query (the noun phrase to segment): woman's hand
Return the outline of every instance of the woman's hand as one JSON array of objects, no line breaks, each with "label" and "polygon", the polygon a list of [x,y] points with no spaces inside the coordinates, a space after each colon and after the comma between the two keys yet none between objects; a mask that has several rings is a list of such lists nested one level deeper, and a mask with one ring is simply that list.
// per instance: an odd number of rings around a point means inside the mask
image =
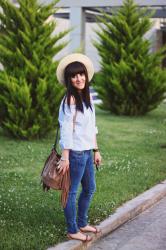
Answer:
[{"label": "woman's hand", "polygon": [[65,173],[69,168],[69,149],[63,149],[62,152],[60,163],[59,168],[59,172],[63,171],[63,176]]},{"label": "woman's hand", "polygon": [[60,163],[59,168],[59,172],[63,171],[63,176],[65,173],[69,168],[69,160],[61,160]]},{"label": "woman's hand", "polygon": [[101,163],[102,158],[99,151],[95,152],[94,153],[94,164],[98,165],[102,164]]}]

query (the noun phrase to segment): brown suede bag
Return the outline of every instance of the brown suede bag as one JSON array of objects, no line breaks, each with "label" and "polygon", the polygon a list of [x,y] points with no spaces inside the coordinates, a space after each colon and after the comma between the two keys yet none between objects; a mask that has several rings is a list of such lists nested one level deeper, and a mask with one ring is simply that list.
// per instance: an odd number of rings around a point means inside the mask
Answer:
[{"label": "brown suede bag", "polygon": [[[41,182],[43,186],[43,190],[46,191],[47,191],[51,188],[57,190],[61,190],[61,203],[63,207],[65,207],[67,202],[68,194],[70,187],[71,182],[70,179],[70,168],[66,171],[64,175],[63,176],[63,171],[59,172],[59,167],[61,156],[61,155],[57,153],[56,146],[57,146],[58,138],[59,126],[58,126],[56,134],[55,142],[53,146],[53,148],[44,165],[43,169],[41,173]],[[73,133],[74,133],[76,118],[77,111],[75,114],[73,118]]]},{"label": "brown suede bag", "polygon": [[46,191],[47,191],[50,189],[61,190],[61,203],[63,207],[65,207],[67,202],[68,194],[70,186],[70,169],[67,170],[63,176],[63,171],[59,172],[59,165],[60,163],[61,155],[57,153],[56,147],[58,138],[58,133],[59,127],[57,130],[55,143],[53,148],[44,165],[43,169],[41,173],[41,182],[43,186],[43,190]]}]

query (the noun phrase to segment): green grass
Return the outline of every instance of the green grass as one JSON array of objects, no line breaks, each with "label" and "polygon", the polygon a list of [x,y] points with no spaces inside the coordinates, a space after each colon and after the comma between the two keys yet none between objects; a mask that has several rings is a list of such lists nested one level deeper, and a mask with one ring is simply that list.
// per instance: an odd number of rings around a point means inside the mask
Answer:
[{"label": "green grass", "polygon": [[[97,186],[97,190],[92,201],[89,214],[90,223],[96,224],[114,212],[117,207],[163,180],[166,179],[166,148],[160,146],[166,143],[166,104],[162,104],[158,108],[145,116],[132,118],[126,117],[119,117],[111,115],[107,112],[103,111],[97,109],[97,124],[100,132],[98,136],[98,143],[100,147],[103,160],[102,166],[96,174]],[[43,192],[40,185],[40,173],[44,163],[45,159],[49,152],[54,140],[54,133],[50,134],[47,138],[36,141],[21,141],[8,138],[3,135],[1,130],[0,135],[0,237],[0,249],[10,250],[8,249],[20,250],[29,249],[38,250],[45,249],[49,246],[65,240],[65,222],[62,209],[59,200],[59,193],[54,191]]]}]

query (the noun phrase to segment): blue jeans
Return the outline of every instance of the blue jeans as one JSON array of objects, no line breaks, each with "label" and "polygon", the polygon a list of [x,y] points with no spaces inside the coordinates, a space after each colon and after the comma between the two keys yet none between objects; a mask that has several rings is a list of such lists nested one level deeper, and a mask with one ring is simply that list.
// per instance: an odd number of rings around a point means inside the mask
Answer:
[{"label": "blue jeans", "polygon": [[[92,151],[90,150],[80,151],[76,151],[70,150],[69,156],[70,168],[71,185],[68,196],[67,204],[65,208],[64,209],[65,219],[66,217],[67,229],[68,233],[76,233],[78,232],[80,227],[85,227],[87,224],[88,214],[88,210],[92,196],[95,191],[96,187],[94,170],[93,161]],[[82,190],[79,196],[78,203],[78,213],[77,215],[76,208],[76,199],[77,193],[79,186],[80,182],[82,186]],[[78,214],[78,219],[77,217]]]}]

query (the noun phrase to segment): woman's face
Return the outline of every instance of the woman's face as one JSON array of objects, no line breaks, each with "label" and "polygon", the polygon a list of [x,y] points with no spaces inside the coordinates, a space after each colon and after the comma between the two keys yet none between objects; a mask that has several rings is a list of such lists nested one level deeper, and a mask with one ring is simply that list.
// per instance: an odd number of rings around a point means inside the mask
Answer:
[{"label": "woman's face", "polygon": [[86,78],[85,74],[83,73],[79,73],[71,77],[71,82],[73,86],[74,87],[79,91],[83,90],[85,86]]}]

